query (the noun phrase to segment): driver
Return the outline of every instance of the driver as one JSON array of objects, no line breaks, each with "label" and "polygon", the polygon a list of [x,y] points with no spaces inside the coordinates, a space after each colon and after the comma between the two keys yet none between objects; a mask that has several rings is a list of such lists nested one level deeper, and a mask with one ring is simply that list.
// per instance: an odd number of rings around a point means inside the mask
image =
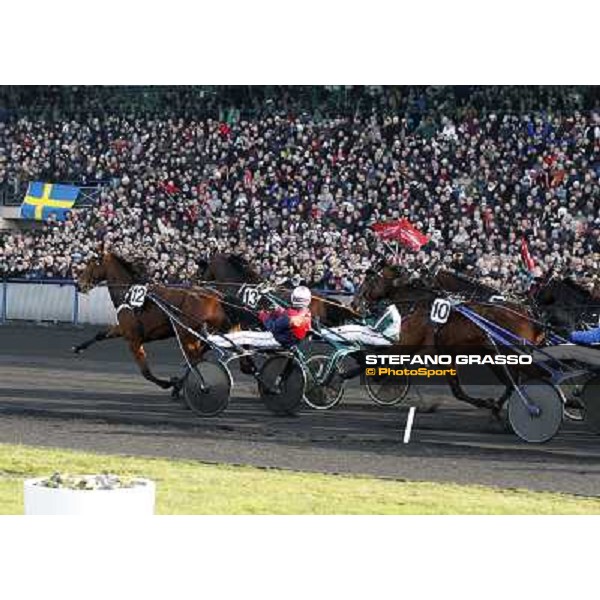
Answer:
[{"label": "driver", "polygon": [[243,330],[221,335],[210,335],[208,340],[225,349],[228,345],[227,340],[237,346],[248,346],[269,349],[276,349],[282,347],[288,348],[297,344],[303,340],[311,329],[312,319],[309,307],[312,300],[311,291],[306,286],[298,286],[291,292],[291,308],[280,308],[270,311],[260,311],[258,317],[267,331],[253,331]]},{"label": "driver", "polygon": [[260,311],[258,317],[268,331],[271,332],[276,341],[283,346],[288,347],[296,344],[304,339],[310,330],[312,319],[309,307],[312,300],[312,296],[310,290],[304,286],[298,286],[293,291],[291,295],[291,308],[278,308],[269,312],[265,311]]},{"label": "driver", "polygon": [[322,330],[321,335],[331,341],[350,341],[359,343],[365,346],[389,346],[400,341],[401,329],[401,316],[396,306],[392,303],[385,310],[379,319],[371,326],[367,325],[353,324],[343,325]]}]

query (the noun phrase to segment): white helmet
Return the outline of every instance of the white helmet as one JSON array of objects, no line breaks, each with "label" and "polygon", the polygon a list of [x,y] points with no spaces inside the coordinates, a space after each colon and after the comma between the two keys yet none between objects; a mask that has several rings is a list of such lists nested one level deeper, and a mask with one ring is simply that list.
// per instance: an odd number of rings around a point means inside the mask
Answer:
[{"label": "white helmet", "polygon": [[307,287],[303,286],[297,286],[293,291],[291,295],[291,300],[292,306],[299,308],[306,308],[310,305],[312,298],[311,291]]}]

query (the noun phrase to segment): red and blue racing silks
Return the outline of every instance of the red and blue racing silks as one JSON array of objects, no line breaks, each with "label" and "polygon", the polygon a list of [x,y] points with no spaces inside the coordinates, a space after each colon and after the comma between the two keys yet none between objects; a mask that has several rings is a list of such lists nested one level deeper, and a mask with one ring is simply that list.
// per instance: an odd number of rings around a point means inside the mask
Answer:
[{"label": "red and blue racing silks", "polygon": [[303,340],[311,329],[311,311],[307,308],[288,308],[286,309],[277,309],[271,312],[261,311],[258,316],[261,321],[267,330],[271,332],[278,343],[285,347],[289,347]]}]

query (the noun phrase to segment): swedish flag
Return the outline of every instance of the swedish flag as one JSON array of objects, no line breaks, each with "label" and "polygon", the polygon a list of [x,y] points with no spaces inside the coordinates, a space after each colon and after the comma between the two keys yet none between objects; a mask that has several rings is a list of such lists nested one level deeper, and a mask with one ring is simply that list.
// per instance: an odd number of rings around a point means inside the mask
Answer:
[{"label": "swedish flag", "polygon": [[21,206],[21,218],[40,220],[47,220],[51,214],[54,214],[57,220],[62,221],[66,220],[66,214],[74,205],[80,191],[79,187],[68,185],[44,183],[40,182],[33,182],[29,184],[26,196]]}]

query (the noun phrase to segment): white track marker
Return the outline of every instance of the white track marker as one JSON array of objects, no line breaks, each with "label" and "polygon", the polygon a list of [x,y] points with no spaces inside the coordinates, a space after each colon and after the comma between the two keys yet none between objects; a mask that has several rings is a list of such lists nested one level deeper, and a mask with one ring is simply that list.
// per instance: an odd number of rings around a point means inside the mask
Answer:
[{"label": "white track marker", "polygon": [[413,422],[416,409],[413,405],[409,410],[406,426],[404,434],[403,443],[405,444],[409,443],[410,439]]}]

